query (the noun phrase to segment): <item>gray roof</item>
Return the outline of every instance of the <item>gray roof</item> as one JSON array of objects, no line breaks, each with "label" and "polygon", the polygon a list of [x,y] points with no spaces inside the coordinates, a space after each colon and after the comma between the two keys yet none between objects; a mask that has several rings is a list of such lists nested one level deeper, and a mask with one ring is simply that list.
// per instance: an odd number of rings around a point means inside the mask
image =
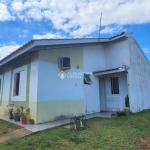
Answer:
[{"label": "gray roof", "polygon": [[34,39],[25,44],[21,47],[7,56],[1,60],[0,61],[0,69],[2,66],[4,67],[13,61],[15,61],[15,60],[26,56],[36,51],[41,50],[46,50],[52,48],[68,47],[77,46],[81,46],[83,45],[88,46],[92,45],[101,44],[116,40],[117,39],[119,39],[123,37],[130,37],[133,35],[130,33],[126,33],[124,32],[120,34],[110,38],[100,38],[102,39],[94,38],[85,38],[67,39]]}]

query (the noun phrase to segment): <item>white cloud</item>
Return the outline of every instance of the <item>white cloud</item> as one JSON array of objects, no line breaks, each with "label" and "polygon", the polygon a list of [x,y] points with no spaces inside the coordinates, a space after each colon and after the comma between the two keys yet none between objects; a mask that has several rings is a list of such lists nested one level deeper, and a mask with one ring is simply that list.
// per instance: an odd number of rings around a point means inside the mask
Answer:
[{"label": "white cloud", "polygon": [[117,26],[115,27],[106,27],[103,29],[101,31],[102,34],[110,34],[120,31],[124,31],[126,30],[122,28],[124,27],[120,26],[119,27]]},{"label": "white cloud", "polygon": [[0,21],[4,21],[16,19],[15,18],[13,15],[12,17],[8,10],[6,5],[0,2]]},{"label": "white cloud", "polygon": [[27,36],[27,35],[29,31],[27,30],[22,30],[22,34],[17,35],[22,38],[28,37]]},{"label": "white cloud", "polygon": [[27,13],[26,11],[26,17],[36,19],[34,20],[39,20],[39,22],[42,18],[42,13],[39,9],[35,8],[30,9]]},{"label": "white cloud", "polygon": [[78,29],[71,32],[69,33],[74,37],[79,38],[83,36],[83,34],[84,32],[84,35],[88,35],[94,31],[96,30],[96,26],[92,25],[85,25],[87,26],[83,26]]},{"label": "white cloud", "polygon": [[16,1],[18,0],[14,1],[13,1],[11,5],[13,10],[13,11],[18,12],[24,11],[23,10],[23,5],[21,1]]},{"label": "white cloud", "polygon": [[18,49],[21,45],[16,44],[13,42],[12,42],[8,45],[1,45],[0,48],[0,61],[2,59],[14,51]]},{"label": "white cloud", "polygon": [[58,33],[48,33],[41,35],[33,35],[33,39],[53,39],[62,38],[66,38],[66,36],[62,36],[61,33],[57,32]]},{"label": "white cloud", "polygon": [[146,48],[143,48],[143,51],[146,53],[150,53],[150,49]]},{"label": "white cloud", "polygon": [[[70,0],[72,1],[64,0],[27,0],[21,1],[23,0],[17,0],[11,1],[9,0],[10,5],[11,9],[10,8],[8,12],[6,5],[3,4],[4,6],[2,14],[0,12],[0,20],[11,20],[13,15],[17,18],[28,22],[28,20],[32,19],[40,21],[48,20],[52,23],[53,27],[58,30],[62,30],[67,33],[75,37],[81,37],[85,35],[88,35],[98,30],[100,13],[103,12],[102,19],[102,26],[106,28],[101,33],[112,33],[117,31],[116,29],[111,27],[112,25],[121,26],[128,24],[135,24],[150,23],[150,9],[149,0],[114,0],[113,2],[110,0]],[[119,29],[122,30],[124,29]]]}]

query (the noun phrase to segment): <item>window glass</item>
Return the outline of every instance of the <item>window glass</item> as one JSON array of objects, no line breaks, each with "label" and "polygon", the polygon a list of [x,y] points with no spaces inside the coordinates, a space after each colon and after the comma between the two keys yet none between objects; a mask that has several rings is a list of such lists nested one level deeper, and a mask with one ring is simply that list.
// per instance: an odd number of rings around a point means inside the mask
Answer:
[{"label": "window glass", "polygon": [[24,96],[25,94],[26,88],[25,90],[26,86],[25,88],[26,83],[26,79],[25,76],[26,78],[25,74],[25,70],[24,70],[20,72],[15,74],[15,78],[14,82],[15,80],[14,85],[14,96]]},{"label": "window glass", "polygon": [[20,77],[19,90],[19,96],[25,96],[26,87],[25,84],[26,86],[26,81],[25,70],[24,70],[20,72]]},{"label": "window glass", "polygon": [[119,84],[118,77],[112,77],[111,80],[111,90],[112,94],[119,94]]},{"label": "window glass", "polygon": [[20,73],[16,73],[15,76],[14,89],[14,96],[18,96],[19,94],[19,87],[20,77]]}]

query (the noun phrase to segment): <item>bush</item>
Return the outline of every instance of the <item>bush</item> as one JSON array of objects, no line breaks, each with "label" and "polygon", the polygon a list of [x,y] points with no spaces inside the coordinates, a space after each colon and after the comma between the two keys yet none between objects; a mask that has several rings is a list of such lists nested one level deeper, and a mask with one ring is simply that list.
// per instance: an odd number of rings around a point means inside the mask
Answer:
[{"label": "bush", "polygon": [[127,115],[126,114],[126,112],[124,111],[116,111],[116,113],[118,117],[123,116]]}]

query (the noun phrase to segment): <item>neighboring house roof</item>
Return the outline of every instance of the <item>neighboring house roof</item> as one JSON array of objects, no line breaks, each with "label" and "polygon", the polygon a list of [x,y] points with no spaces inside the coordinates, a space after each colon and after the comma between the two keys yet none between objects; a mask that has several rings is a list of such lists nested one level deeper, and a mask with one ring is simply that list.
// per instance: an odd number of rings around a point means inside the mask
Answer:
[{"label": "neighboring house roof", "polygon": [[100,39],[96,38],[92,38],[70,39],[34,39],[25,44],[21,47],[7,56],[1,60],[0,61],[0,66],[1,68],[4,67],[13,61],[17,60],[15,59],[20,59],[36,51],[41,50],[45,50],[51,48],[67,47],[78,46],[86,45],[87,46],[93,45],[101,43],[105,43],[119,39],[123,37],[132,37],[132,34],[130,33],[126,33],[124,32],[119,35],[109,38],[102,38]]}]

